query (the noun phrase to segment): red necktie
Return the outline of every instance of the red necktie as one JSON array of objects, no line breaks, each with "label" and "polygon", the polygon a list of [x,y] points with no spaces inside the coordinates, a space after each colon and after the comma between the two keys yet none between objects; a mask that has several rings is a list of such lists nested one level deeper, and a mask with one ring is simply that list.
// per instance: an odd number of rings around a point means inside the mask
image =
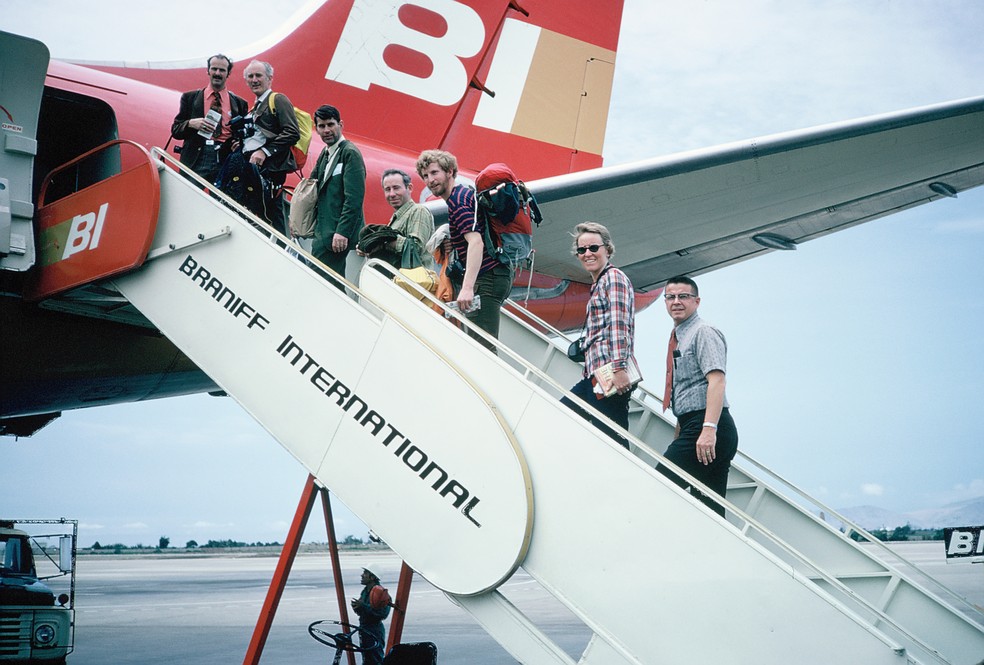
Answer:
[{"label": "red necktie", "polygon": [[217,124],[215,134],[216,136],[220,134],[222,130],[223,118],[223,112],[221,96],[218,91],[212,91],[212,98],[210,110],[216,110],[219,114],[220,118]]},{"label": "red necktie", "polygon": [[666,360],[666,374],[664,392],[662,402],[662,406],[664,413],[669,406],[672,397],[673,367],[674,351],[676,351],[678,344],[674,329],[671,333],[668,345]]}]

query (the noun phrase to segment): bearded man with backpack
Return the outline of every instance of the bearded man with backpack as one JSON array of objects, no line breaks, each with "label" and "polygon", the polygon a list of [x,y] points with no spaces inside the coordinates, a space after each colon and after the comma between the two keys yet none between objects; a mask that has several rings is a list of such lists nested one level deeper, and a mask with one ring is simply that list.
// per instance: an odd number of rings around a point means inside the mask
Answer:
[{"label": "bearded man with backpack", "polygon": [[[458,261],[463,268],[463,275],[451,275],[457,291],[456,301],[460,309],[471,322],[494,338],[498,337],[500,311],[503,303],[510,293],[514,276],[514,266],[499,261],[486,246],[487,226],[485,215],[477,214],[475,191],[469,187],[455,182],[458,174],[458,166],[455,156],[445,151],[427,150],[420,154],[416,164],[417,172],[433,194],[445,200],[448,210],[450,240]],[[495,346],[479,336],[468,331],[475,339],[495,353]],[[480,307],[473,310],[473,300],[480,295]]]}]

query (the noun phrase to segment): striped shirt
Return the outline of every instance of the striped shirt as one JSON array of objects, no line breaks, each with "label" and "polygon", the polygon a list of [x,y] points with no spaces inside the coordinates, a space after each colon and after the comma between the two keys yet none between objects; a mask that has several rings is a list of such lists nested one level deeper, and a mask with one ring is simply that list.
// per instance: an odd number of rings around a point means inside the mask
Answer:
[{"label": "striped shirt", "polygon": [[[476,216],[475,197],[474,190],[464,185],[456,185],[447,202],[450,236],[452,244],[462,265],[467,267],[467,253],[468,243],[464,236],[468,232],[477,232],[481,236],[484,247],[486,223],[482,215]],[[484,248],[482,262],[478,274],[480,276],[500,263]]]},{"label": "striped shirt", "polygon": [[614,368],[625,368],[629,358],[633,355],[634,343],[634,290],[627,276],[619,269],[610,265],[604,269],[597,282],[593,285],[587,308],[585,339],[586,350],[583,377],[587,378],[598,368],[612,361]]}]

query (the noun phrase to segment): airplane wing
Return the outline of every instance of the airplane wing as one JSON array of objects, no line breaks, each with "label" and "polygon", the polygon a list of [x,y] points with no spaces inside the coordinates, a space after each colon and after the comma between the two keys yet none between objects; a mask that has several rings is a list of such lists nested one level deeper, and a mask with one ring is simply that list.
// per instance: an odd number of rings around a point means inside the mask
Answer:
[{"label": "airplane wing", "polygon": [[546,219],[534,233],[536,271],[583,282],[587,276],[571,253],[571,230],[579,221],[599,221],[611,229],[616,248],[614,263],[625,271],[637,289],[656,287],[675,274],[702,274],[772,250],[760,242],[789,242],[793,245],[984,184],[984,101],[981,97],[783,134],[626,165],[602,168],[529,182]]}]

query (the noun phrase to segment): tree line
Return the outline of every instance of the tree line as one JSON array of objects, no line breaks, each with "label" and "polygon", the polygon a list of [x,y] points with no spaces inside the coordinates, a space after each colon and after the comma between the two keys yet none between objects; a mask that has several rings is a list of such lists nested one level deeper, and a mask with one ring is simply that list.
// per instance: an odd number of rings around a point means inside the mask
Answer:
[{"label": "tree line", "polygon": [[[200,544],[193,539],[186,542],[184,549],[189,550],[218,549],[257,547],[282,547],[282,543],[276,541],[270,542],[248,542],[229,539],[223,540],[208,540],[205,544]],[[124,551],[150,550],[161,551],[172,548],[170,538],[166,536],[160,536],[157,546],[140,544],[134,545],[127,545],[120,543],[104,545],[97,541],[89,549],[96,551],[113,551],[117,553]],[[339,542],[339,546],[357,546],[366,544],[363,540],[352,535],[347,535],[345,539]]]}]

